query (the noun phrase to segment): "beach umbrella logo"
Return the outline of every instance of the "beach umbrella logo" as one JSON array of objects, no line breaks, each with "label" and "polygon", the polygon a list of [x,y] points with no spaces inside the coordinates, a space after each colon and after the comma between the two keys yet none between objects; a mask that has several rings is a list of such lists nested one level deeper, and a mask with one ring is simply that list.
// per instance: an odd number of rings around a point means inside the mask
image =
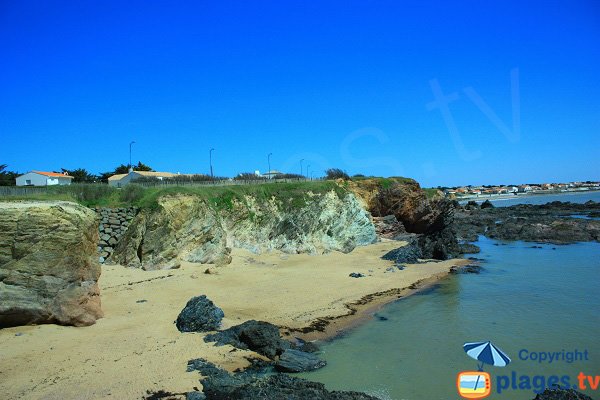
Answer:
[{"label": "beach umbrella logo", "polygon": [[478,370],[483,372],[483,365],[486,364],[500,367],[504,367],[510,363],[511,359],[501,350],[489,341],[484,342],[475,342],[465,343],[463,346],[464,351],[472,358],[480,362],[482,364],[478,364]]},{"label": "beach umbrella logo", "polygon": [[464,351],[472,358],[478,361],[478,371],[463,371],[458,374],[456,383],[459,395],[464,398],[471,399],[480,399],[489,396],[491,392],[491,377],[489,373],[483,371],[484,364],[501,367],[508,365],[511,360],[505,353],[489,341],[483,342],[470,342],[463,345]]}]

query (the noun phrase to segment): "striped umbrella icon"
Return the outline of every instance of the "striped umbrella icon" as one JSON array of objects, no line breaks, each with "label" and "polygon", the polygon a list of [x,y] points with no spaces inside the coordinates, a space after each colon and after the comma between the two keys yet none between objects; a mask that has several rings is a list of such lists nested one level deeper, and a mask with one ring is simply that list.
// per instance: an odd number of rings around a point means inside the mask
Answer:
[{"label": "striped umbrella icon", "polygon": [[465,343],[463,346],[464,351],[472,358],[478,360],[482,364],[477,366],[481,372],[484,364],[487,364],[495,366],[503,367],[509,364],[511,360],[505,353],[489,341],[484,342],[475,342]]}]

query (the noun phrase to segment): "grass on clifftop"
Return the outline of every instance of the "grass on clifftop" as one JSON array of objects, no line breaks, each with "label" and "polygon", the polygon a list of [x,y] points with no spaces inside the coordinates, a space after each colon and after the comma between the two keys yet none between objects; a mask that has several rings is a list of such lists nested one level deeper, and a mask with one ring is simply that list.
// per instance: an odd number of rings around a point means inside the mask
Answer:
[{"label": "grass on clifftop", "polygon": [[136,206],[142,208],[157,208],[158,200],[162,196],[182,194],[195,195],[207,200],[217,209],[232,209],[234,199],[243,201],[243,196],[252,195],[259,200],[269,200],[272,196],[281,200],[285,207],[292,209],[302,207],[305,203],[307,192],[324,193],[333,190],[341,197],[348,192],[334,181],[313,181],[311,182],[302,182],[284,183],[278,182],[249,185],[197,186],[167,186],[146,188],[140,185],[130,184],[121,189],[102,184],[77,184],[66,186],[56,186],[44,187],[43,190],[17,196],[0,197],[0,201],[29,200],[37,200],[41,201],[56,200],[73,201],[88,207],[123,207]]}]

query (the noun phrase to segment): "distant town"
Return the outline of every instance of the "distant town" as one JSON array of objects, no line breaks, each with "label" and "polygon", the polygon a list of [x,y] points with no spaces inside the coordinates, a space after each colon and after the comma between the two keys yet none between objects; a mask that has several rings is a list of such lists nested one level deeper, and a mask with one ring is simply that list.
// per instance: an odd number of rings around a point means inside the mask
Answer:
[{"label": "distant town", "polygon": [[527,194],[543,194],[559,192],[584,191],[593,190],[600,190],[600,182],[588,181],[583,182],[549,183],[510,185],[504,185],[494,186],[488,185],[451,187],[442,189],[446,197],[450,198],[463,199],[485,197],[505,196]]}]

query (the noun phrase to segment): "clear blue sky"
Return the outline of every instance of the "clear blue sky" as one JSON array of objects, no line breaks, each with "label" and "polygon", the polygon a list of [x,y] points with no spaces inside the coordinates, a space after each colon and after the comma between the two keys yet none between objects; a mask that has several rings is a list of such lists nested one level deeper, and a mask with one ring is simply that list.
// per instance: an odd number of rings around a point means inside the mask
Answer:
[{"label": "clear blue sky", "polygon": [[[413,176],[425,186],[600,179],[600,4],[596,1],[435,1],[243,2],[77,1],[0,1],[0,162],[17,171],[73,169],[81,166],[94,173],[107,171],[129,160],[129,142],[134,139],[133,160],[145,162],[157,170],[208,173],[208,150],[213,147],[215,174],[231,176],[241,171],[267,170],[267,154],[272,152],[272,168],[300,173],[300,158],[318,175],[327,167],[339,167],[351,173]],[[439,92],[449,100],[444,108]]]}]

